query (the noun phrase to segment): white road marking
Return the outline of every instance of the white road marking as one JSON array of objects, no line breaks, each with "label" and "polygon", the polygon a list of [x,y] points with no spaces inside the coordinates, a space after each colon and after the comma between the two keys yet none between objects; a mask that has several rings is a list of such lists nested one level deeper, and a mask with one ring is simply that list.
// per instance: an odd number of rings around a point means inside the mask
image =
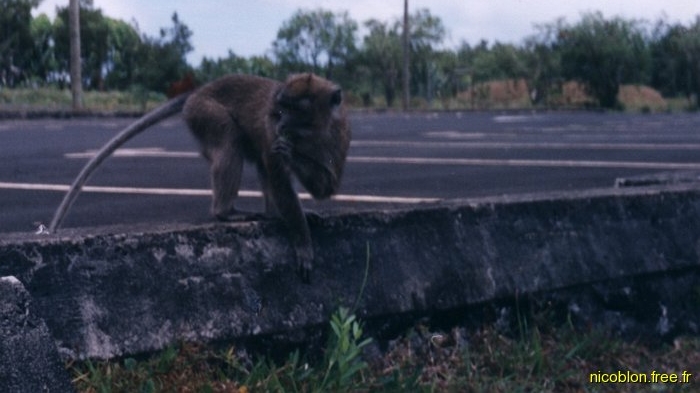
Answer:
[{"label": "white road marking", "polygon": [[487,149],[528,149],[567,150],[577,149],[582,150],[695,150],[700,151],[700,144],[696,143],[666,143],[662,144],[648,143],[577,143],[555,142],[471,142],[450,141],[448,142],[424,141],[398,141],[376,140],[358,140],[351,143],[352,147],[405,147],[420,148]]},{"label": "white road marking", "polygon": [[[700,170],[700,162],[683,163],[673,162],[616,161],[590,160],[553,160],[531,159],[493,159],[459,158],[407,157],[389,157],[351,156],[346,159],[350,162],[366,163],[413,165],[441,165],[464,166],[494,166],[517,167],[584,168],[641,169],[680,170]],[[140,148],[136,149],[117,149],[112,156],[119,157],[157,157],[180,158],[194,158],[199,157],[199,153],[184,151],[166,151],[161,148]],[[66,158],[91,158],[96,152],[91,150],[83,153],[66,153]],[[648,144],[627,144],[625,148],[632,149],[648,148],[652,149],[654,145]],[[383,143],[388,147],[403,142],[381,141],[367,141],[378,145]],[[562,149],[580,145],[574,144],[550,144]],[[611,145],[595,144],[588,144],[589,148],[607,148]],[[404,142],[412,144],[416,147],[424,147],[427,143],[411,142]],[[537,148],[536,144],[520,144],[529,148]],[[688,145],[679,145],[673,147],[684,150]],[[700,149],[700,145],[695,145],[694,149]],[[506,146],[513,147],[512,143]]]},{"label": "white road marking", "polygon": [[493,121],[497,123],[509,123],[526,121],[538,119],[542,118],[544,116],[530,115],[502,115],[498,116],[494,116]]},{"label": "white road marking", "polygon": [[[95,193],[132,194],[151,195],[192,196],[211,196],[211,190],[205,189],[149,188],[123,187],[99,186],[83,186],[82,192]],[[345,195],[341,194],[331,197],[332,200],[347,202],[380,203],[411,204],[437,202],[440,198],[401,197],[393,196],[359,195]],[[70,185],[48,184],[22,183],[0,182],[0,189],[45,191],[68,192]],[[239,197],[250,198],[262,198],[262,192],[249,190],[239,190]],[[312,199],[311,195],[307,193],[299,193],[300,199]]]},{"label": "white road marking", "polygon": [[[658,151],[665,150],[700,151],[700,143],[666,143],[662,144],[648,143],[582,143],[548,142],[539,143],[533,142],[472,142],[398,141],[376,140],[360,140],[351,142],[352,147],[399,147],[422,148],[481,149],[526,149],[569,150],[573,149],[586,150],[635,150]],[[117,149],[111,156],[116,157],[186,158],[200,158],[201,154],[194,151],[170,151],[157,147],[148,147],[146,148],[131,148]],[[98,150],[88,150],[84,152],[66,153],[64,158],[73,159],[90,159],[96,154]],[[353,159],[352,155],[349,160]]]},{"label": "white road marking", "polygon": [[540,167],[567,168],[605,168],[628,169],[694,170],[700,169],[700,163],[647,162],[625,161],[604,161],[582,160],[544,160],[522,159],[482,159],[460,158],[439,158],[417,157],[380,157],[355,156],[349,157],[347,161],[363,163],[397,164],[426,165],[482,166]]},{"label": "white road marking", "polygon": [[465,132],[450,130],[445,131],[432,131],[424,132],[423,135],[434,138],[453,139],[480,139],[485,138],[487,134],[482,132]]},{"label": "white road marking", "polygon": [[[188,151],[166,151],[165,149],[157,147],[151,148],[129,148],[117,149],[112,155],[112,157],[153,157],[176,158],[194,158],[201,157],[200,153]],[[70,159],[89,159],[95,156],[98,150],[88,150],[84,152],[67,153],[63,156]]]},{"label": "white road marking", "polygon": [[[499,159],[456,158],[349,156],[348,162],[365,163],[411,165],[493,166],[519,167],[576,168],[647,169],[656,170],[700,170],[700,163],[583,160]],[[486,142],[442,142],[428,141],[424,142],[404,141],[354,141],[352,146],[363,147],[461,148],[480,148],[503,149],[511,148],[534,149],[538,148],[551,149],[614,149],[637,150],[700,150],[700,144],[604,143],[568,143]],[[187,196],[210,196],[212,191],[203,189],[150,188],[84,186],[83,192]],[[353,202],[409,204],[440,201],[438,198],[404,197],[365,195],[337,195],[331,198],[338,201]],[[116,157],[156,157],[179,158],[198,158],[201,154],[191,151],[167,151],[162,148],[141,148],[119,149],[112,155]],[[70,186],[64,185],[20,183],[0,183],[0,188],[67,192]],[[65,158],[76,159],[92,158],[96,153],[95,149],[80,153],[67,153]],[[258,191],[240,190],[239,197],[262,198],[262,193]],[[309,194],[301,192],[300,199],[312,199]]]}]

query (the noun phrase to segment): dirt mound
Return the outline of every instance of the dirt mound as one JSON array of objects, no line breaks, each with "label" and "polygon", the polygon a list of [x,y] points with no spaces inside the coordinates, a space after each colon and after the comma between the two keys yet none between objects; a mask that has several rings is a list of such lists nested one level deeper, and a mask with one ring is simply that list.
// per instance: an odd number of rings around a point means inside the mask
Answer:
[{"label": "dirt mound", "polygon": [[667,109],[668,105],[666,101],[658,91],[650,87],[641,85],[622,85],[618,94],[618,100],[624,105],[626,109],[649,111],[663,111]]},{"label": "dirt mound", "polygon": [[478,84],[457,96],[459,100],[475,109],[504,109],[528,107],[531,106],[529,95],[529,90],[525,79],[512,80],[504,80],[492,81]]},{"label": "dirt mound", "polygon": [[[530,97],[531,93],[524,79],[513,80],[511,79],[486,82],[478,84],[464,92],[460,93],[458,97],[461,102],[474,109],[498,109],[527,108],[533,106]],[[663,111],[667,109],[668,104],[658,91],[650,87],[641,85],[622,85],[618,94],[618,99],[627,110],[640,111]],[[570,81],[563,84],[560,92],[551,92],[546,105],[558,107],[588,107],[597,105],[597,100],[588,94],[579,82]]]}]

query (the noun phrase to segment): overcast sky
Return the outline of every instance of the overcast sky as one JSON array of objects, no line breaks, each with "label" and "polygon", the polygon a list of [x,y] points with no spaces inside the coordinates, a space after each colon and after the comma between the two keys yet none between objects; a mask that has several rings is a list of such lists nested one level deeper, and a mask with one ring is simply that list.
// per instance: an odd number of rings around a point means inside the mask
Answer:
[{"label": "overcast sky", "polygon": [[[324,8],[335,12],[348,11],[351,18],[360,23],[372,18],[388,21],[400,17],[403,11],[403,0],[162,0],[94,0],[94,5],[110,17],[137,24],[141,32],[157,37],[160,27],[170,27],[172,12],[177,12],[180,18],[193,32],[191,40],[195,50],[187,57],[192,66],[198,66],[203,56],[214,58],[227,56],[229,49],[240,56],[263,55],[270,49],[279,28],[298,8],[307,9]],[[410,10],[429,8],[432,14],[441,18],[448,32],[445,46],[456,48],[463,40],[473,45],[483,39],[518,44],[527,36],[535,32],[534,25],[553,21],[564,16],[569,23],[576,23],[584,12],[601,11],[605,17],[621,16],[628,19],[643,19],[655,21],[662,17],[671,22],[691,23],[700,12],[700,1],[696,0],[435,0],[409,0]],[[45,13],[54,19],[56,5],[67,5],[69,0],[44,0],[34,14]]]}]

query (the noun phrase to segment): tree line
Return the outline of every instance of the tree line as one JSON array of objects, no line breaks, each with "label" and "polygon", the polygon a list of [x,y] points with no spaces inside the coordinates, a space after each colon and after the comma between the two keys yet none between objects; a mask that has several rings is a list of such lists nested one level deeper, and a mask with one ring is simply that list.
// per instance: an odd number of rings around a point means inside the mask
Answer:
[{"label": "tree line", "polygon": [[[533,33],[518,44],[482,41],[475,45],[463,42],[455,48],[445,48],[446,30],[442,20],[427,9],[420,9],[409,15],[410,96],[427,101],[451,98],[488,81],[510,79],[526,81],[533,105],[548,105],[566,81],[578,81],[603,108],[618,108],[617,95],[621,84],[649,85],[668,97],[685,97],[696,106],[700,95],[700,15],[688,25],[661,19],[655,22],[604,17],[600,12],[585,13],[574,25],[562,18],[536,26]],[[336,13],[322,9],[298,11],[283,23],[265,56],[242,57],[231,51],[223,58],[204,58],[196,68],[186,62],[186,56],[193,48],[190,42],[192,32],[175,12],[170,26],[162,28],[156,37],[141,33],[136,25],[108,17],[88,0],[81,1],[81,26],[83,82],[86,89],[105,90],[142,89],[148,91],[165,92],[172,84],[188,75],[203,83],[229,73],[245,73],[281,79],[291,72],[312,71],[340,83],[358,105],[371,105],[378,98],[388,107],[394,106],[402,88],[402,21],[373,19],[362,22],[364,35],[359,37],[360,25],[345,12]],[[44,14],[32,18],[31,11],[42,0],[0,0],[0,84],[10,87],[25,85],[65,85],[69,82],[68,9],[60,6],[53,22]]]}]

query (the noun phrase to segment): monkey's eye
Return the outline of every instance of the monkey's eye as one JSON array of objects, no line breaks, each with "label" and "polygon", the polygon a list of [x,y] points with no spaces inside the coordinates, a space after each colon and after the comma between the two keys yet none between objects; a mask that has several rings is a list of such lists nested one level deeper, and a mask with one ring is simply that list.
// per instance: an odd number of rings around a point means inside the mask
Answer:
[{"label": "monkey's eye", "polygon": [[283,110],[297,114],[302,114],[310,112],[313,110],[313,98],[305,96],[297,97],[288,96],[283,94],[277,97],[277,106]]},{"label": "monkey's eye", "polygon": [[278,121],[284,116],[284,111],[281,109],[277,108],[273,108],[270,113],[270,117]]}]

